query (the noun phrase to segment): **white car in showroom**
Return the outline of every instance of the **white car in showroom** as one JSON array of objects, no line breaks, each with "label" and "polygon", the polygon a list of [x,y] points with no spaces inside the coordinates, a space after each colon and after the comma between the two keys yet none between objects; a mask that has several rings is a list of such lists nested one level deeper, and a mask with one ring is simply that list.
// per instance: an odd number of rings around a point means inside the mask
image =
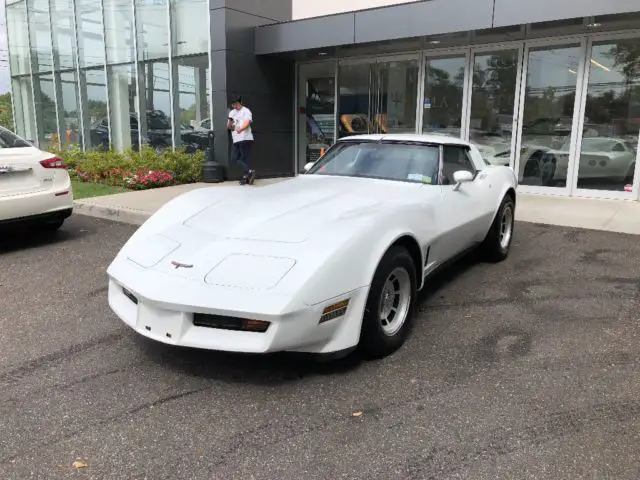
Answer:
[{"label": "white car in showroom", "polygon": [[30,143],[4,128],[0,126],[0,226],[23,224],[35,225],[50,231],[58,230],[72,213],[73,201],[73,194],[69,175],[63,160],[53,154],[39,149]]},{"label": "white car in showroom", "polygon": [[108,268],[108,299],[111,309],[129,326],[143,336],[172,345],[215,350],[254,353],[289,351],[341,356],[359,347],[368,357],[382,357],[402,346],[411,325],[417,293],[430,275],[469,249],[479,246],[488,260],[501,261],[507,257],[513,236],[517,181],[511,168],[485,165],[476,147],[459,139],[438,135],[365,135],[342,138],[299,177],[260,187],[210,187],[186,193],[166,204],[133,234]]}]

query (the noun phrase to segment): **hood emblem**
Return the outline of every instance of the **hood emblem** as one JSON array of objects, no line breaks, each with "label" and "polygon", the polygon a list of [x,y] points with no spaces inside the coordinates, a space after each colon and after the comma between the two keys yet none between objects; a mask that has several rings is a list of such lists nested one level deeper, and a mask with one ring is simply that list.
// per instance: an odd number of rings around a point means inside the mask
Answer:
[{"label": "hood emblem", "polygon": [[193,268],[193,264],[187,264],[175,261],[172,261],[171,263],[174,267],[175,269],[182,268]]}]

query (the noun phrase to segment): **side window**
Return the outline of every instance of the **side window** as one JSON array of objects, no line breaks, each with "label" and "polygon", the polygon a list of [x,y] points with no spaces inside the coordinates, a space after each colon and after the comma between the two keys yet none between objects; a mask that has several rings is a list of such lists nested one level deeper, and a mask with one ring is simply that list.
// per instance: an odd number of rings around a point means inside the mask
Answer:
[{"label": "side window", "polygon": [[625,149],[623,145],[619,143],[616,143],[613,149],[614,152],[625,152]]},{"label": "side window", "polygon": [[461,170],[465,170],[470,172],[475,175],[476,171],[467,148],[456,146],[444,146],[443,151],[443,161],[442,184],[445,185],[454,185],[454,179],[453,177],[455,172]]},{"label": "side window", "polygon": [[211,124],[210,120],[206,120],[201,123],[201,127],[205,129],[210,129],[211,125]]}]

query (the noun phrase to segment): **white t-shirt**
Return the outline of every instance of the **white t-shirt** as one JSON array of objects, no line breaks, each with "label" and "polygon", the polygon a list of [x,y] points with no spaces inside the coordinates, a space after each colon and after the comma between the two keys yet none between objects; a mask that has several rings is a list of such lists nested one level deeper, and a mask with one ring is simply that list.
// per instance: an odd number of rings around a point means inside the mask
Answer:
[{"label": "white t-shirt", "polygon": [[252,132],[251,125],[241,132],[239,134],[234,130],[241,125],[247,120],[252,121],[252,115],[251,111],[247,108],[243,106],[240,110],[233,109],[229,114],[229,117],[233,122],[232,138],[234,143],[241,141],[250,140],[254,140]]}]

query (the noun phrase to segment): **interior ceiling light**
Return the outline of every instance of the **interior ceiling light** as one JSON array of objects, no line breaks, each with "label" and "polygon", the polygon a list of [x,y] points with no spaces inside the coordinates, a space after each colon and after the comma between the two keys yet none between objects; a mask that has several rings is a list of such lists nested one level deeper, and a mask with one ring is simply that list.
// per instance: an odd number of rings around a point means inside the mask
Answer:
[{"label": "interior ceiling light", "polygon": [[439,40],[430,40],[429,43],[432,44],[439,44],[442,42]]},{"label": "interior ceiling light", "polygon": [[593,22],[586,25],[589,28],[596,28],[602,26],[602,24],[597,22]]},{"label": "interior ceiling light", "polygon": [[326,56],[327,54],[327,52],[318,52],[318,55],[321,56]]},{"label": "interior ceiling light", "polygon": [[608,72],[612,71],[607,67],[598,62],[594,59],[592,57],[591,62],[592,64],[607,72]]}]

